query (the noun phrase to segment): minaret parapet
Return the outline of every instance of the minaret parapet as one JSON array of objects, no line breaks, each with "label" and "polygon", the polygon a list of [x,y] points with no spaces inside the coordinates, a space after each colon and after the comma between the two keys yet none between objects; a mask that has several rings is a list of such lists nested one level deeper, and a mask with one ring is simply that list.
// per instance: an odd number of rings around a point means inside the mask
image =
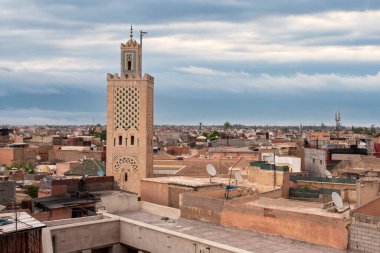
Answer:
[{"label": "minaret parapet", "polygon": [[107,80],[120,80],[121,79],[118,74],[119,73],[110,74],[112,73],[107,73]]},{"label": "minaret parapet", "polygon": [[154,77],[146,73],[145,73],[143,77],[143,80],[147,80],[155,82],[154,81]]}]

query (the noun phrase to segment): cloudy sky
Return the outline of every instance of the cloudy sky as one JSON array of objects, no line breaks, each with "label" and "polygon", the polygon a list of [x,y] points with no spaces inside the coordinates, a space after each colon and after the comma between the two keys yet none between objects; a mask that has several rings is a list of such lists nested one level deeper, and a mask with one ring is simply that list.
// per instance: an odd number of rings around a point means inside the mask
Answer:
[{"label": "cloudy sky", "polygon": [[144,38],[143,57],[143,72],[149,73],[155,77],[155,124],[221,124],[226,121],[250,125],[257,124],[296,125],[300,124],[334,125],[334,112],[341,111],[343,125],[380,125],[380,1],[360,0],[286,0],[247,1],[231,0],[141,0],[137,1],[85,0],[66,1],[60,0],[0,0],[0,124],[59,124],[106,123],[106,73],[119,72],[119,45],[128,40],[130,23],[134,26],[136,38],[139,30],[148,31],[148,36]]}]

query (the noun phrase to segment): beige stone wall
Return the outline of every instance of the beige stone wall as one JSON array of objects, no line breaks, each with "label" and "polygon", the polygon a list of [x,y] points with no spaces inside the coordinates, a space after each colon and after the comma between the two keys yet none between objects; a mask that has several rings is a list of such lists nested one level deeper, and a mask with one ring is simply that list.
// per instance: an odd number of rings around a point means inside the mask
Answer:
[{"label": "beige stone wall", "polygon": [[311,214],[297,213],[289,211],[244,205],[226,202],[221,216],[221,225],[229,227],[234,227],[247,230],[256,231],[282,236],[289,238],[340,249],[346,249],[348,244],[348,235],[347,222],[342,219],[327,217]]},{"label": "beige stone wall", "polygon": [[141,200],[144,201],[161,205],[168,206],[169,206],[170,201],[169,200],[169,185],[166,183],[162,183],[142,180],[141,183]]},{"label": "beige stone wall", "polygon": [[284,178],[284,172],[280,171],[268,170],[264,170],[257,167],[251,166],[253,167],[249,167],[248,172],[248,181],[251,182],[255,182],[258,184],[262,185],[273,186],[275,181],[275,186],[280,186],[283,184]]},{"label": "beige stone wall", "polygon": [[359,207],[366,204],[375,199],[379,196],[380,186],[380,179],[378,178],[365,177],[360,179],[359,179],[356,184],[356,207]]}]

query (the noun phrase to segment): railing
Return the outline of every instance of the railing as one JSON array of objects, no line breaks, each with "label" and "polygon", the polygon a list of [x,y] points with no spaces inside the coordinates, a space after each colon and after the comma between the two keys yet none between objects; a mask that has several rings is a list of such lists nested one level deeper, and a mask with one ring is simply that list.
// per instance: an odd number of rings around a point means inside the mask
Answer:
[{"label": "railing", "polygon": [[260,169],[267,170],[273,170],[282,171],[286,172],[289,171],[289,167],[287,166],[275,166],[274,164],[270,164],[263,162],[252,162],[251,161],[250,166],[259,167]]},{"label": "railing", "polygon": [[319,177],[301,176],[295,175],[291,175],[290,178],[291,181],[296,182],[299,180],[310,181],[322,182],[335,183],[341,183],[352,184],[356,184],[356,179],[342,178],[333,178]]},{"label": "railing", "polygon": [[324,195],[331,195],[333,191],[334,192],[337,192],[340,196],[340,190],[330,189],[308,190],[310,189],[298,189],[290,188],[289,191],[289,197],[298,198],[319,198],[320,193],[321,194]]}]

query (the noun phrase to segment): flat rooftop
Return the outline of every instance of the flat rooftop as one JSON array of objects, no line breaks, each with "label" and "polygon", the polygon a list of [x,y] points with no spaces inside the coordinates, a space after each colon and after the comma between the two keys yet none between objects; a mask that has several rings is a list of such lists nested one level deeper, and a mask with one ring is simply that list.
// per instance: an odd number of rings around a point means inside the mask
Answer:
[{"label": "flat rooftop", "polygon": [[261,233],[229,228],[217,225],[183,218],[175,219],[161,219],[164,217],[144,211],[138,211],[119,214],[119,216],[134,220],[154,226],[166,229],[180,233],[196,237],[215,242],[243,250],[256,253],[338,253],[343,253],[349,251],[335,249],[280,237]]},{"label": "flat rooftop", "polygon": [[309,202],[289,199],[285,199],[281,198],[275,199],[262,197],[256,200],[244,203],[246,205],[251,206],[255,206],[264,208],[268,208],[294,212],[301,213],[311,214],[330,217],[339,218],[348,218],[349,214],[348,210],[342,213],[333,213],[329,212],[325,209],[322,208],[324,204],[317,202]]},{"label": "flat rooftop", "polygon": [[52,209],[63,208],[70,206],[72,206],[88,204],[99,202],[100,200],[97,196],[91,195],[81,198],[77,197],[73,197],[65,195],[66,196],[54,196],[38,198],[34,199],[34,200],[36,207]]},{"label": "flat rooftop", "polygon": [[280,189],[280,187],[273,188],[273,186],[263,185],[258,184],[255,182],[249,182],[246,180],[243,182],[236,184],[236,180],[232,174],[232,178],[213,177],[211,184],[209,178],[200,178],[181,176],[162,177],[152,178],[146,178],[141,180],[146,181],[160,183],[165,183],[175,185],[191,187],[195,187],[218,186],[222,186],[222,185],[226,186],[230,184],[236,186],[246,187],[248,188],[261,190],[259,191],[262,192],[262,189],[266,189],[263,191],[270,191],[276,189]]},{"label": "flat rooftop", "polygon": [[[197,187],[212,186],[220,185],[223,183],[219,182],[215,182],[214,177],[211,183],[210,182],[209,178],[197,178],[180,176],[176,176],[174,177],[167,177],[149,178],[143,179],[143,181],[147,181],[161,183],[173,184],[177,185],[193,187]],[[228,184],[228,180],[227,178],[227,182]]]}]

